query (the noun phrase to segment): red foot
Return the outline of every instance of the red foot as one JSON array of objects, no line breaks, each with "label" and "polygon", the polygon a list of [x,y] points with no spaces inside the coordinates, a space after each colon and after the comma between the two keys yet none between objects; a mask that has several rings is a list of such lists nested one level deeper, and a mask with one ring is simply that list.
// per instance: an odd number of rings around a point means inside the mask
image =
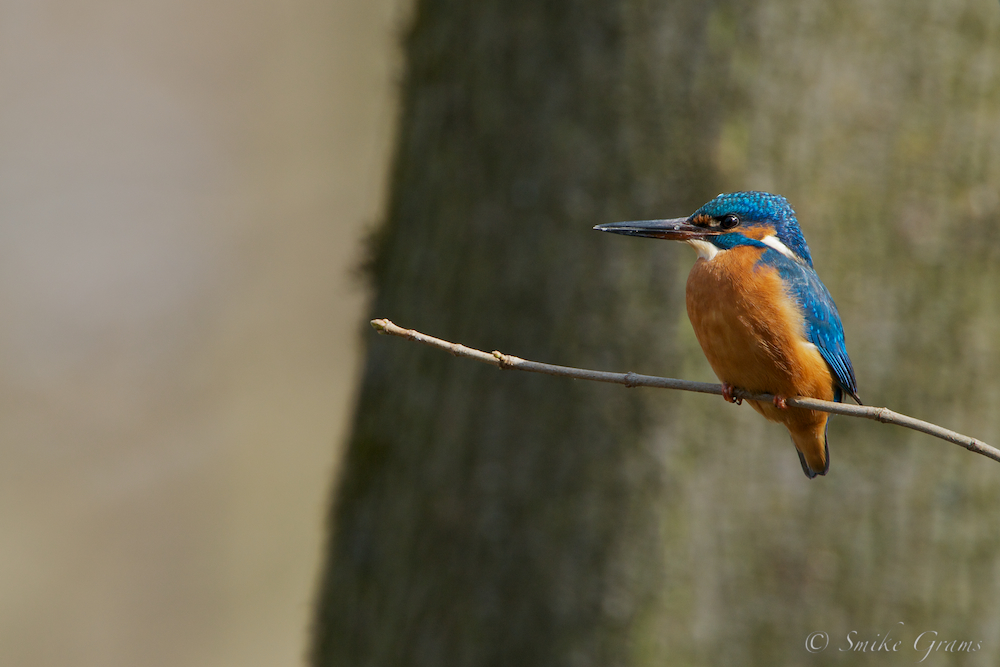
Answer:
[{"label": "red foot", "polygon": [[727,402],[734,403],[738,405],[742,405],[742,399],[733,395],[736,389],[733,385],[723,382],[722,385],[722,396]]},{"label": "red foot", "polygon": [[787,406],[786,398],[775,394],[773,401],[774,405],[779,409],[784,410],[788,409],[788,404]]}]

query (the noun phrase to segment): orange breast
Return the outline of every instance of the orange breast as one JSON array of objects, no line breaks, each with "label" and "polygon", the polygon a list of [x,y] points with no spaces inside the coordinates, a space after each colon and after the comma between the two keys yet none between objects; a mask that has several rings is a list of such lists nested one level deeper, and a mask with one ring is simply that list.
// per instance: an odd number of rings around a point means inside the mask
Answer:
[{"label": "orange breast", "polygon": [[[700,344],[711,366],[720,380],[748,391],[777,394],[786,397],[799,395],[832,400],[834,381],[827,365],[816,347],[810,344],[805,337],[804,320],[795,303],[784,289],[776,269],[755,265],[762,251],[752,247],[737,247],[720,253],[711,260],[698,259],[688,278],[686,300],[689,317]],[[750,403],[768,419],[789,425],[811,413],[803,410],[779,410],[772,405]],[[819,415],[806,421],[815,422]]]}]

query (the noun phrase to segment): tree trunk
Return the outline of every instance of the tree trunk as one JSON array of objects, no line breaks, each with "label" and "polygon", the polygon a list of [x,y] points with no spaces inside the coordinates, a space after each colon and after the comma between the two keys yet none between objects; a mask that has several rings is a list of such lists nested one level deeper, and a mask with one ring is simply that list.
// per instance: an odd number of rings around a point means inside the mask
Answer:
[{"label": "tree trunk", "polygon": [[[713,380],[683,313],[683,281],[693,257],[673,244],[598,235],[589,228],[604,221],[685,215],[721,190],[766,189],[784,193],[795,204],[819,271],[840,305],[863,396],[997,443],[998,313],[996,307],[1000,155],[1000,88],[997,8],[960,0],[916,6],[908,0],[883,3],[768,0],[699,3],[421,0],[409,34],[399,142],[386,221],[374,242],[369,269],[376,289],[372,314],[454,341],[555,363]],[[909,649],[921,630],[983,643],[975,658],[994,663],[1000,650],[997,469],[951,446],[872,423],[835,419],[830,432],[832,467],[828,477],[806,481],[784,430],[719,400],[508,373],[371,333],[354,427],[331,515],[329,551],[318,606],[312,662],[318,665],[451,665],[782,664],[803,661],[809,632],[829,631],[833,653],[852,629],[867,639],[891,630]]]}]

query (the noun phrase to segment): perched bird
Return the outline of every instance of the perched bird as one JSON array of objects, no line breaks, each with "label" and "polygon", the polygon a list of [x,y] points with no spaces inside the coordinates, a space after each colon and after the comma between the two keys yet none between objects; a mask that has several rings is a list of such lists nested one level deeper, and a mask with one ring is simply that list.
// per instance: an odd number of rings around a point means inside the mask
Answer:
[{"label": "perched bird", "polygon": [[762,192],[739,192],[719,195],[686,218],[625,222],[597,225],[596,230],[628,235],[682,241],[694,248],[699,256],[687,279],[686,306],[695,334],[713,370],[722,382],[724,399],[735,403],[734,388],[775,395],[774,404],[748,401],[763,417],[787,426],[807,478],[826,474],[830,466],[827,433],[828,413],[786,406],[786,399],[798,396],[841,402],[844,391],[861,405],[852,364],[846,351],[842,324],[834,302],[813,268],[810,252],[791,207],[783,196]]}]

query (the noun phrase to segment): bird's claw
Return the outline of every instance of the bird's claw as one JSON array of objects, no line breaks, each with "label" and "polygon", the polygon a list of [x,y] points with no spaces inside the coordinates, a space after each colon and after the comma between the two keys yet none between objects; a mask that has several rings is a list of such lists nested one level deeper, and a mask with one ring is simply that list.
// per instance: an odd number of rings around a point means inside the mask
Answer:
[{"label": "bird's claw", "polygon": [[734,403],[738,405],[742,405],[742,398],[736,397],[733,393],[737,390],[733,385],[723,382],[722,385],[722,395],[725,400],[730,403]]},{"label": "bird's claw", "polygon": [[775,394],[773,401],[774,405],[779,409],[784,410],[788,409],[788,404],[787,406],[786,398]]}]

